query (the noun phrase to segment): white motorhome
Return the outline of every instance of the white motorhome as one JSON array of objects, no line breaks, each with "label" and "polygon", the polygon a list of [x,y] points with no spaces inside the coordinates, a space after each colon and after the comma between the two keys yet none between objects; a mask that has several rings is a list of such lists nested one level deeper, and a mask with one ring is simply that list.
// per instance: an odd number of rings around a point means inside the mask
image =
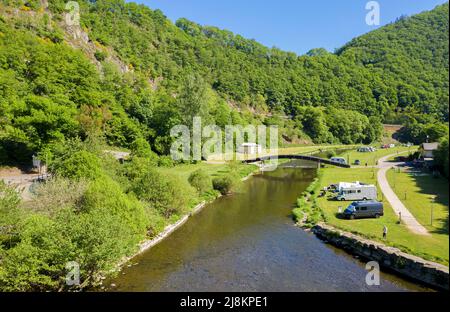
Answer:
[{"label": "white motorhome", "polygon": [[360,200],[377,200],[377,189],[375,185],[365,185],[361,184],[357,185],[344,186],[340,189],[336,199],[341,201]]},{"label": "white motorhome", "polygon": [[358,187],[362,185],[359,181],[354,181],[356,182],[339,182],[337,185],[336,190],[339,194],[344,188]]}]

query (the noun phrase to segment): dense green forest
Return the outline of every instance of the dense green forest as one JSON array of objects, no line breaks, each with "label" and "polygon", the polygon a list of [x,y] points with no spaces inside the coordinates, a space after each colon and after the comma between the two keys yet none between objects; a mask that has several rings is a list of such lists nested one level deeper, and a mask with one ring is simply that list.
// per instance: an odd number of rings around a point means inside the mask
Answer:
[{"label": "dense green forest", "polygon": [[[254,168],[232,162],[217,169],[205,169],[201,164],[191,165],[196,169],[186,178],[179,177],[173,160],[168,155],[171,143],[170,128],[180,123],[190,125],[194,116],[202,116],[204,124],[214,123],[222,127],[229,124],[262,124],[279,126],[281,143],[372,143],[382,136],[382,122],[402,123],[401,140],[415,142],[444,139],[437,157],[448,164],[448,3],[414,17],[403,17],[396,22],[353,40],[334,53],[316,48],[302,56],[268,47],[225,30],[199,25],[183,18],[173,24],[160,11],[120,0],[80,1],[80,25],[66,25],[66,0],[0,0],[0,165],[30,164],[31,154],[38,154],[48,165],[54,178],[37,186],[31,199],[24,202],[15,190],[0,182],[0,290],[66,290],[66,263],[75,260],[80,264],[82,288],[97,284],[101,275],[114,269],[123,257],[135,253],[138,243],[161,232],[165,226],[174,222],[200,202],[229,192],[238,187],[240,178],[251,172]],[[127,148],[131,153],[129,161],[121,164],[104,150]],[[442,169],[448,174],[448,166]]]},{"label": "dense green forest", "polygon": [[227,31],[181,19],[174,25],[160,11],[124,1],[80,1],[80,27],[67,26],[65,22],[65,1],[23,1],[3,0],[0,9],[0,62],[1,100],[0,155],[3,162],[27,160],[32,153],[51,149],[51,145],[68,138],[85,137],[90,133],[102,134],[110,145],[129,148],[136,139],[146,139],[157,154],[167,154],[170,143],[169,130],[174,124],[188,123],[197,114],[209,122],[223,126],[227,124],[277,124],[284,142],[347,143],[369,143],[381,137],[381,122],[401,122],[406,125],[404,140],[418,142],[428,135],[446,133],[448,126],[448,3],[414,17],[404,17],[392,24],[355,39],[333,54],[318,48],[303,56],[267,47]]}]

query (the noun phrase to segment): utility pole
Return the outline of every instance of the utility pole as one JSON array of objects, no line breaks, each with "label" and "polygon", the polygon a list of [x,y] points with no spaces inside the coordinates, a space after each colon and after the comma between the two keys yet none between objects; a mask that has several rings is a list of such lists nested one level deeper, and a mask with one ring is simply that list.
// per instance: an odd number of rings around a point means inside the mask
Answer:
[{"label": "utility pole", "polygon": [[434,207],[437,195],[435,195],[430,198],[432,199],[431,206],[431,226],[433,226],[433,219]]}]

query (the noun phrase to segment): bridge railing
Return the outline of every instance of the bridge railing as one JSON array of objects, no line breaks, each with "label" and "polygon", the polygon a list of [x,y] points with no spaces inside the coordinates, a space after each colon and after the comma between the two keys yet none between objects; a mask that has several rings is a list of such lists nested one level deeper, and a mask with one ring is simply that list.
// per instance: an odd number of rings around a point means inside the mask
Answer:
[{"label": "bridge railing", "polygon": [[242,161],[245,163],[250,163],[254,162],[265,161],[273,159],[298,159],[303,160],[314,161],[320,163],[331,165],[344,168],[348,168],[352,167],[348,164],[345,164],[318,157],[306,155],[279,155],[277,156],[269,156],[259,157],[252,159],[247,159]]}]

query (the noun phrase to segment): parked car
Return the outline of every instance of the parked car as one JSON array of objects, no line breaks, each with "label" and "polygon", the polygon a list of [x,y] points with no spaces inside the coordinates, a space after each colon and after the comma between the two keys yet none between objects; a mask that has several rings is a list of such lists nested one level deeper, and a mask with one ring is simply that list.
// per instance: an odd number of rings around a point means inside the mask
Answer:
[{"label": "parked car", "polygon": [[354,185],[350,186],[341,188],[337,196],[336,195],[336,199],[340,201],[357,200],[375,200],[377,197],[377,189],[375,185]]},{"label": "parked car", "polygon": [[365,147],[361,147],[357,149],[358,152],[365,153],[370,152],[374,152],[377,150],[374,147],[370,146],[363,146]]},{"label": "parked car", "polygon": [[354,163],[354,165],[361,165],[361,164],[360,160],[355,160]]},{"label": "parked car", "polygon": [[345,159],[346,158],[338,157],[332,157],[330,160],[334,162],[340,163],[343,164],[347,164],[347,163]]},{"label": "parked car", "polygon": [[356,201],[351,204],[345,209],[343,213],[344,217],[348,219],[367,218],[378,218],[384,215],[384,208],[382,203],[375,200],[370,201]]}]

